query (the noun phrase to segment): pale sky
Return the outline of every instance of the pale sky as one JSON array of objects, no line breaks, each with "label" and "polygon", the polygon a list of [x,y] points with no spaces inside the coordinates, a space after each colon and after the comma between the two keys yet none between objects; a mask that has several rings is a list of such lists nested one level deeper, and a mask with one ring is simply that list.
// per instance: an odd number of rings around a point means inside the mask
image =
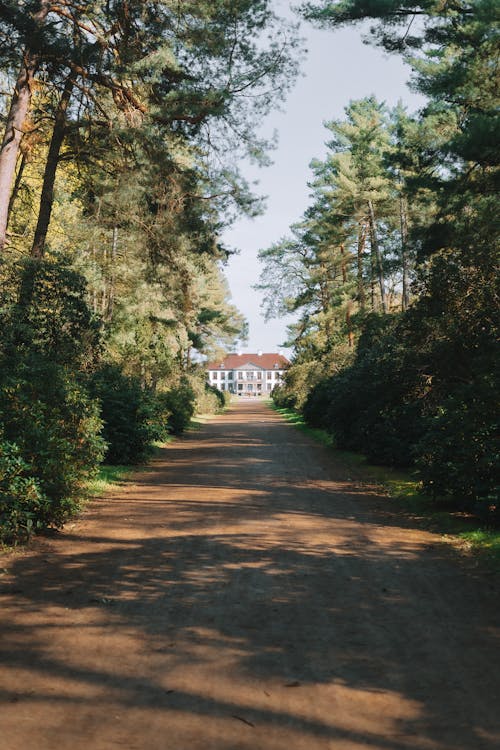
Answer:
[{"label": "pale sky", "polygon": [[[241,251],[230,262],[226,272],[232,295],[232,300],[248,320],[250,329],[247,351],[276,351],[285,340],[287,320],[281,319],[265,322],[261,314],[262,298],[252,287],[258,280],[261,268],[257,257],[258,249],[268,247],[287,233],[291,224],[299,220],[308,204],[309,163],[314,158],[325,158],[327,134],[323,122],[343,117],[345,107],[350,101],[374,94],[381,101],[393,107],[400,98],[410,111],[415,111],[424,104],[423,98],[410,90],[406,84],[410,77],[410,69],[395,55],[388,56],[375,48],[362,43],[360,28],[350,28],[337,31],[320,31],[303,22],[301,30],[308,52],[302,67],[303,74],[286,101],[283,112],[274,112],[267,118],[263,132],[270,135],[275,129],[279,136],[279,146],[272,154],[273,163],[271,167],[259,169],[249,165],[242,165],[242,170],[248,181],[259,180],[258,193],[267,196],[267,208],[264,214],[254,219],[241,219],[223,235],[224,244]],[[275,0],[280,16],[294,17],[286,0]],[[286,355],[291,351],[281,349]]]}]

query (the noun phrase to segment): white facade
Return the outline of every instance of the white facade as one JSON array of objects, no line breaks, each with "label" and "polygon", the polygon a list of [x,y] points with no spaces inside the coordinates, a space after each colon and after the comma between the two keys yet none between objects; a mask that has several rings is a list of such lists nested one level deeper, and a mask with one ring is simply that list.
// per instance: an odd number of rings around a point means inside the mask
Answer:
[{"label": "white facade", "polygon": [[244,362],[233,361],[237,358],[244,359],[243,355],[229,355],[222,363],[208,363],[208,382],[222,391],[227,391],[239,395],[269,395],[275,386],[281,383],[287,362],[281,355],[258,355]]}]

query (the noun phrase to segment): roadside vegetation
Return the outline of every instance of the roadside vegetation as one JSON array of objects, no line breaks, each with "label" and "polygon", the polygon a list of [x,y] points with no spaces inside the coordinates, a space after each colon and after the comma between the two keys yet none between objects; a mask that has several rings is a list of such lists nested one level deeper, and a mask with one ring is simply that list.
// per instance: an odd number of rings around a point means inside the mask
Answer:
[{"label": "roadside vegetation", "polygon": [[484,524],[496,527],[500,520],[498,431],[499,341],[498,192],[498,88],[493,82],[498,40],[498,7],[489,0],[443,3],[432,0],[424,3],[350,0],[304,3],[304,16],[327,29],[370,20],[369,41],[402,55],[412,68],[412,85],[427,98],[427,104],[415,115],[398,106],[392,109],[371,96],[347,104],[343,118],[326,123],[327,157],[312,160],[311,205],[285,238],[260,252],[264,266],[259,288],[265,293],[268,317],[294,312],[299,320],[289,330],[289,342],[295,352],[283,386],[272,394],[277,406],[298,410],[308,425],[331,434],[338,449],[364,454],[371,463],[417,472],[425,495],[437,509],[445,504],[459,513],[473,514]]},{"label": "roadside vegetation", "polygon": [[222,269],[230,251],[220,243],[221,230],[239,215],[255,215],[262,207],[237,169],[244,155],[264,164],[268,146],[256,133],[264,115],[285,95],[296,75],[300,57],[295,28],[274,15],[270,2],[107,2],[55,3],[40,0],[0,2],[0,116],[3,128],[0,160],[0,542],[15,542],[50,527],[60,527],[78,508],[86,487],[94,481],[101,465],[131,466],[148,460],[155,443],[185,430],[196,411],[208,413],[223,409],[223,396],[207,386],[201,361],[205,355],[214,358],[246,336],[246,322],[231,301]]},{"label": "roadside vegetation", "polygon": [[452,543],[464,552],[477,554],[494,568],[500,570],[500,530],[497,525],[488,524],[470,512],[458,509],[455,503],[448,501],[437,502],[424,492],[422,483],[415,471],[411,472],[371,463],[363,454],[337,449],[333,435],[324,429],[311,427],[300,412],[288,407],[279,407],[272,401],[271,406],[285,419],[295,427],[334,452],[334,456],[352,473],[352,478],[356,478],[379,485],[387,494],[392,503],[397,503],[396,511],[409,516],[419,525],[440,534],[445,542]]},{"label": "roadside vegetation", "polygon": [[[230,300],[222,269],[231,251],[220,243],[221,231],[239,215],[254,216],[263,208],[237,169],[243,156],[265,165],[269,146],[257,135],[264,116],[286,96],[302,61],[296,27],[275,16],[271,0],[52,3],[46,0],[0,2],[0,114],[4,130],[0,159],[0,541],[24,539],[48,527],[60,527],[78,507],[81,494],[102,464],[133,465],[147,460],[155,443],[184,430],[196,412],[209,413],[223,408],[223,396],[206,385],[201,359],[214,358],[246,337],[246,322]],[[277,405],[298,410],[310,426],[330,434],[338,449],[363,453],[373,463],[417,471],[424,491],[436,508],[445,503],[492,526],[499,523],[498,376],[499,305],[498,232],[498,4],[488,0],[417,3],[407,0],[316,0],[301,5],[305,19],[329,29],[370,21],[369,41],[404,57],[412,68],[412,84],[428,101],[416,115],[368,97],[346,104],[344,118],[327,122],[328,154],[312,161],[311,204],[284,239],[261,251],[266,315],[298,314],[288,340],[295,352],[283,386],[272,394]]]}]

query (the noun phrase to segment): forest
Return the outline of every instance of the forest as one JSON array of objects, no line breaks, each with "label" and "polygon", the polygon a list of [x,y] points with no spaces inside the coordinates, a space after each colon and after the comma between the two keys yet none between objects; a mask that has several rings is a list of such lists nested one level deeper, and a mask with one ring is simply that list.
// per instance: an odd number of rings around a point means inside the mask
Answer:
[{"label": "forest", "polygon": [[226,350],[246,334],[246,321],[231,302],[222,269],[229,253],[219,240],[222,229],[242,213],[252,215],[260,210],[260,200],[250,190],[237,166],[244,156],[265,164],[269,147],[257,134],[261,118],[286,95],[296,76],[301,55],[295,26],[277,18],[269,2],[193,0],[186,2],[31,0],[0,2],[1,108],[4,131],[0,155],[0,326],[0,541],[22,539],[43,528],[60,526],[77,509],[87,481],[101,464],[134,464],[147,458],[153,442],[183,431],[195,411],[211,412],[223,407],[222,393],[207,387],[200,359]]},{"label": "forest", "polygon": [[284,386],[273,395],[277,404],[300,410],[308,423],[331,432],[337,447],[360,452],[376,463],[415,469],[428,496],[491,521],[498,520],[498,259],[499,7],[489,0],[437,2],[339,0],[304,5],[304,16],[328,29],[369,20],[368,40],[390,53],[403,55],[412,68],[412,87],[428,99],[419,115],[409,115],[401,105],[390,109],[372,96],[347,104],[344,118],[326,123],[327,158],[311,161],[310,206],[282,240],[260,252],[263,268],[259,288],[265,293],[267,317],[296,312],[298,321],[288,330],[295,355]]},{"label": "forest", "polygon": [[[3,128],[0,161],[0,541],[20,540],[41,529],[61,526],[79,506],[85,484],[101,463],[133,464],[147,459],[153,442],[184,430],[195,410],[214,411],[223,407],[222,395],[206,386],[201,359],[227,350],[245,337],[246,322],[230,300],[223,270],[229,251],[220,241],[221,231],[239,215],[256,215],[262,207],[238,167],[245,158],[265,166],[271,146],[258,136],[261,119],[284,99],[299,72],[303,53],[298,28],[278,17],[270,0],[93,1],[0,0],[0,110]],[[294,355],[284,386],[274,394],[275,401],[301,410],[309,422],[333,432],[337,446],[361,451],[377,462],[418,467],[425,489],[434,497],[446,497],[489,518],[498,517],[495,359],[498,322],[498,224],[496,219],[498,168],[498,5],[492,0],[399,0],[343,0],[302,5],[302,18],[329,29],[370,19],[370,41],[406,58],[413,68],[413,84],[429,101],[418,117],[369,97],[346,104],[345,119],[328,123],[329,156],[312,162],[311,205],[285,238],[261,252],[267,316],[296,311],[299,320],[289,332]]]}]

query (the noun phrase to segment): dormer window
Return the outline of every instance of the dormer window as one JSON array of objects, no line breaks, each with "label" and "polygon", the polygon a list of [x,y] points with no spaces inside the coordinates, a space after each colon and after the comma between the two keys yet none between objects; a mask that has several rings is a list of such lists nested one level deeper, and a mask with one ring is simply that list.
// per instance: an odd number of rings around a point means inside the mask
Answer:
[{"label": "dormer window", "polygon": [[224,369],[224,363],[222,363],[219,365],[220,369]]},{"label": "dormer window", "polygon": [[274,364],[274,369],[279,369],[279,364],[277,363]]}]

